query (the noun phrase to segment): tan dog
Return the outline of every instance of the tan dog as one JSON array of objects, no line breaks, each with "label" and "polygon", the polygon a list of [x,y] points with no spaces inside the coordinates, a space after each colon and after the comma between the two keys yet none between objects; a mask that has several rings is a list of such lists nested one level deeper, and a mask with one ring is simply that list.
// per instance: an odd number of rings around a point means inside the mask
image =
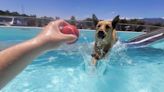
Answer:
[{"label": "tan dog", "polygon": [[112,20],[114,21],[99,21],[96,27],[95,41],[94,48],[94,53],[92,55],[93,59],[92,57],[92,64],[95,65],[97,64],[97,61],[105,57],[117,40],[116,33],[116,32],[115,28],[119,20],[119,16],[117,16]]}]

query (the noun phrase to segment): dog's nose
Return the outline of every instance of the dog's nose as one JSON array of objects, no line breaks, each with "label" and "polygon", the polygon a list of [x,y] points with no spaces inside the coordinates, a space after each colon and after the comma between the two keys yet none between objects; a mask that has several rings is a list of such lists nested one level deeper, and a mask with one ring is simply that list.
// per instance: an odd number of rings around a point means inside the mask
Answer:
[{"label": "dog's nose", "polygon": [[99,31],[98,34],[98,38],[104,39],[103,38],[105,37],[105,33],[103,31]]}]

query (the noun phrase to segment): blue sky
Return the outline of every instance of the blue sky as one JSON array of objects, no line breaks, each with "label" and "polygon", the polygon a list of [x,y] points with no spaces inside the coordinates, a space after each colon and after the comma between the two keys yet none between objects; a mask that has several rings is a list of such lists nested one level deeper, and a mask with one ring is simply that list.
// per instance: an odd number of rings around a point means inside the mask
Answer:
[{"label": "blue sky", "polygon": [[71,18],[69,17],[73,15],[75,16],[79,19],[83,19],[87,17],[91,16],[91,14],[95,13],[98,18],[103,19],[111,19],[116,15],[118,14],[123,17],[132,18],[149,18],[160,17],[164,17],[164,0],[1,0],[0,3],[0,10],[4,10],[17,11],[21,13],[24,12],[27,14],[35,14],[38,16],[44,16],[44,15],[53,17],[58,16],[65,19]]}]

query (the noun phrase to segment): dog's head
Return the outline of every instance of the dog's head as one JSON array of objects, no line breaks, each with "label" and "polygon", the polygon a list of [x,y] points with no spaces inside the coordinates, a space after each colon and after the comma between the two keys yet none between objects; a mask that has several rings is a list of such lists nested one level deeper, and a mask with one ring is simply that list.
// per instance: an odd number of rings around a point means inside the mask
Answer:
[{"label": "dog's head", "polygon": [[99,40],[107,39],[111,39],[113,31],[114,31],[119,20],[119,15],[117,16],[112,20],[114,21],[97,21],[96,30],[96,39],[101,39]]}]

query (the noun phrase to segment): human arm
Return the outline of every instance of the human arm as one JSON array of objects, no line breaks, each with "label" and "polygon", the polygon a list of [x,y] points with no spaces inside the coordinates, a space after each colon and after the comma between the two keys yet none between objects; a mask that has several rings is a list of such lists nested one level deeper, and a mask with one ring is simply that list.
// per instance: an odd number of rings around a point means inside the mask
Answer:
[{"label": "human arm", "polygon": [[26,67],[27,65],[31,63],[33,59],[34,59],[41,54],[48,50],[50,50],[58,47],[59,46],[63,43],[71,42],[75,40],[76,40],[76,36],[69,34],[64,34],[60,32],[59,26],[62,26],[67,25],[69,24],[62,20],[57,20],[59,21],[54,21],[48,24],[43,30],[40,34],[33,38],[27,41],[16,45],[4,50],[0,52],[0,89],[3,87],[12,79]]}]

